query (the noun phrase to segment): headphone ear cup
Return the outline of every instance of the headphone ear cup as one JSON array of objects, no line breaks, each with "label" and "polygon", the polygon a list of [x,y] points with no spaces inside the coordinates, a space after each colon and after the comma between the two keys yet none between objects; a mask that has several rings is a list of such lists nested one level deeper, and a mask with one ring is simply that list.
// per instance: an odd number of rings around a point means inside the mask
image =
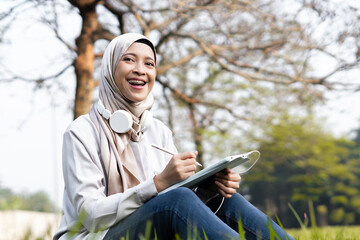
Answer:
[{"label": "headphone ear cup", "polygon": [[146,131],[150,126],[153,118],[153,116],[151,112],[147,110],[145,110],[142,115],[140,121],[141,129],[142,131]]},{"label": "headphone ear cup", "polygon": [[125,133],[129,131],[131,129],[133,121],[131,115],[127,112],[123,110],[116,110],[111,116],[109,122],[110,125],[113,130],[118,133]]}]

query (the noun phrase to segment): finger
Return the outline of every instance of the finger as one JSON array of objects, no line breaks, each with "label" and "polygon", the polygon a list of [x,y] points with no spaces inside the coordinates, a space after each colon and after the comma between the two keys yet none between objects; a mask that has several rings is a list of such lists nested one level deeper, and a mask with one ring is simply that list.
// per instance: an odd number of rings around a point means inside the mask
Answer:
[{"label": "finger", "polygon": [[218,181],[215,181],[216,186],[217,184],[218,189],[221,189],[223,191],[227,194],[231,194],[231,195],[235,193],[236,193],[236,188],[229,187],[225,185]]},{"label": "finger", "polygon": [[178,157],[183,160],[186,159],[193,158],[195,159],[197,155],[197,151],[193,152],[186,152],[179,154],[177,154],[177,158]]},{"label": "finger", "polygon": [[220,179],[223,179],[231,181],[240,182],[241,178],[239,174],[234,172],[230,172],[226,174],[225,174],[221,172],[216,174],[216,177]]},{"label": "finger", "polygon": [[224,177],[229,175],[232,171],[228,168],[226,168],[224,169],[216,174],[216,175],[223,176],[224,176]]},{"label": "finger", "polygon": [[196,162],[194,158],[188,158],[182,159],[177,156],[177,157],[174,156],[173,160],[173,164],[177,166],[182,166],[196,164]]},{"label": "finger", "polygon": [[195,171],[196,169],[196,163],[195,159],[187,159],[185,160],[177,159],[174,164],[174,168],[177,169],[178,172],[186,172]]},{"label": "finger", "polygon": [[226,175],[230,173],[231,173],[231,169],[230,168],[226,168],[222,170],[221,173]]},{"label": "finger", "polygon": [[227,198],[231,198],[233,194],[228,194],[221,190],[219,190],[219,192],[223,197]]},{"label": "finger", "polygon": [[195,174],[196,168],[196,164],[194,163],[195,164],[185,165],[182,167],[183,172],[189,173],[187,172],[194,172]]},{"label": "finger", "polygon": [[191,172],[189,172],[185,174],[185,179],[195,174],[195,172],[193,171]]},{"label": "finger", "polygon": [[228,176],[228,180],[236,182],[239,182],[239,184],[241,180],[241,176],[237,173],[235,172],[231,172]]},{"label": "finger", "polygon": [[182,172],[180,176],[181,179],[184,180],[193,175],[194,173],[195,175],[195,171],[189,171],[187,172]]},{"label": "finger", "polygon": [[219,172],[214,175],[219,178],[228,179],[228,174],[223,172]]},{"label": "finger", "polygon": [[224,186],[228,188],[238,189],[240,185],[240,182],[239,181],[235,181],[227,180],[228,179],[215,178],[215,182],[216,181],[220,183]]},{"label": "finger", "polygon": [[195,165],[196,167],[196,160],[194,158],[190,158],[190,159],[181,160],[180,163],[180,164],[184,166]]},{"label": "finger", "polygon": [[218,191],[223,197],[228,198],[233,197],[231,196],[235,193],[230,193],[225,191],[221,188],[219,186]]}]

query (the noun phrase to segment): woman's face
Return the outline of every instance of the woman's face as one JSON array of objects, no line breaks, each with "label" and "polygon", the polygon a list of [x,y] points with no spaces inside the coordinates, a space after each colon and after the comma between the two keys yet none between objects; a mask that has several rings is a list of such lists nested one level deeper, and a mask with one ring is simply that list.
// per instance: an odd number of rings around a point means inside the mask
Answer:
[{"label": "woman's face", "polygon": [[144,100],[148,96],[151,91],[153,87],[156,76],[156,68],[155,63],[154,54],[151,48],[147,45],[143,43],[139,43],[135,42],[130,46],[121,58],[116,68],[115,73],[115,82],[121,93],[128,99],[133,102],[139,102]]}]

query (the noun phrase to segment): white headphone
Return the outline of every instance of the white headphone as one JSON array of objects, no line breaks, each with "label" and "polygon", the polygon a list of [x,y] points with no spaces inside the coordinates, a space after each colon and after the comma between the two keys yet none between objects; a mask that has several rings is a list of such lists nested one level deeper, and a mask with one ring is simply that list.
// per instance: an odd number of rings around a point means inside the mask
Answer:
[{"label": "white headphone", "polygon": [[[119,110],[115,111],[112,115],[109,110],[105,108],[100,99],[99,99],[96,106],[98,111],[105,119],[109,120],[110,127],[116,132],[119,133],[126,133],[131,130],[132,130],[133,121],[131,116],[127,111],[123,110]],[[147,110],[145,110],[141,116],[139,126],[140,124],[140,131],[144,132],[151,125],[152,117],[153,117],[151,112]]]}]

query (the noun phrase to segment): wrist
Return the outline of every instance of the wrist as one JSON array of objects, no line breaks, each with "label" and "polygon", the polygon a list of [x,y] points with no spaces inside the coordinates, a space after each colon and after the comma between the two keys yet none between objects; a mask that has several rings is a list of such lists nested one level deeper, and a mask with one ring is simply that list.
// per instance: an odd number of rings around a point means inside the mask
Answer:
[{"label": "wrist", "polygon": [[166,185],[162,179],[161,176],[157,175],[155,175],[153,179],[157,192],[159,193],[165,189],[166,189]]}]

